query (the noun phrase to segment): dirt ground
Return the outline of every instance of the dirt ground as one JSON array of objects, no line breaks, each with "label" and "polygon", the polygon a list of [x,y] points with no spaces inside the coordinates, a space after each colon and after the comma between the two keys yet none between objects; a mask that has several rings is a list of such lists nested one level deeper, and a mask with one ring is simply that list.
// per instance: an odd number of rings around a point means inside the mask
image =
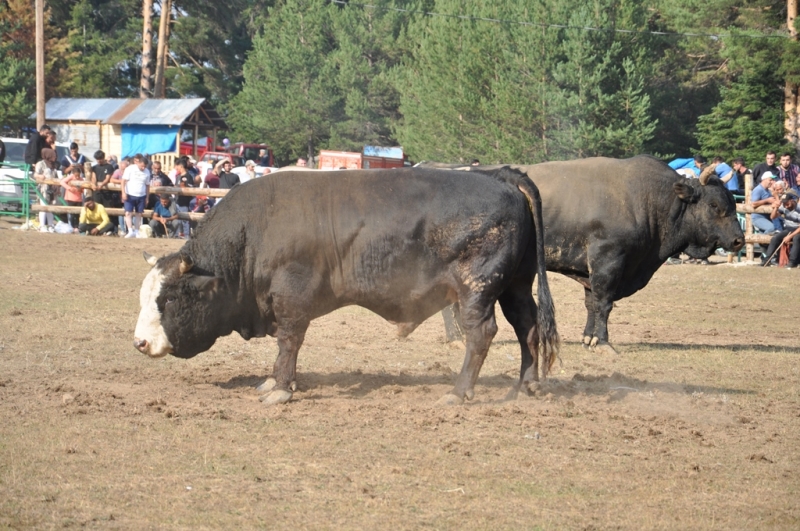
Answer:
[{"label": "dirt ground", "polygon": [[396,340],[393,327],[364,309],[349,307],[313,322],[299,358],[298,392],[288,405],[263,407],[254,388],[269,373],[277,350],[272,338],[244,341],[237,335],[221,338],[211,350],[192,359],[149,360],[132,348],[140,284],[148,269],[141,251],[161,254],[179,249],[180,241],[80,237],[20,232],[1,222],[0,237],[0,528],[180,529],[293,528],[310,529],[800,529],[800,412],[796,302],[800,271],[716,265],[663,266],[645,290],[616,304],[609,330],[620,355],[594,354],[578,345],[584,321],[582,288],[562,276],[550,275],[564,347],[554,373],[535,396],[503,401],[518,372],[519,352],[510,326],[499,316],[500,329],[482,371],[474,401],[458,407],[436,408],[434,402],[451,388],[464,353],[445,345],[441,316],[430,319],[405,341]]}]

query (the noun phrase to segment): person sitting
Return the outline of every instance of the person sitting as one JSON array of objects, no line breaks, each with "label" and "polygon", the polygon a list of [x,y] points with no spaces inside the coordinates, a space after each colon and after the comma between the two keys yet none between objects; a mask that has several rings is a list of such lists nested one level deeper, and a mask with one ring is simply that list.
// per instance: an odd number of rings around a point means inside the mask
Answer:
[{"label": "person sitting", "polygon": [[301,157],[297,159],[296,166],[301,167],[306,167],[307,165],[307,160],[304,158]]},{"label": "person sitting", "polygon": [[767,249],[765,254],[761,256],[762,265],[767,265],[767,260],[771,258],[779,247],[783,245],[791,245],[788,261],[787,268],[796,268],[800,263],[800,209],[798,206],[798,194],[792,190],[789,190],[782,196],[779,204],[774,206],[770,218],[775,219],[779,217],[783,218],[784,229],[773,236]]},{"label": "person sitting", "polygon": [[87,197],[83,203],[83,207],[80,213],[78,229],[79,233],[97,236],[104,234],[113,235],[114,225],[109,218],[104,206],[95,202],[92,197]]},{"label": "person sitting", "polygon": [[787,191],[791,189],[800,194],[800,187],[798,184],[797,180],[800,175],[800,167],[792,162],[792,153],[786,152],[780,156],[780,163],[777,167],[778,171],[777,177],[783,182],[785,183]]},{"label": "person sitting", "polygon": [[690,178],[698,178],[707,160],[701,154],[696,154],[693,158],[687,158],[675,159],[668,164],[671,168],[683,176]]},{"label": "person sitting", "polygon": [[[71,166],[67,175],[60,180],[60,184],[64,190],[64,200],[68,206],[81,206],[83,199],[83,192],[80,184],[83,180],[80,166]],[[68,216],[69,223],[73,229],[73,233],[78,233],[79,215],[70,213]]]},{"label": "person sitting", "polygon": [[[751,207],[756,208],[763,206],[773,206],[777,202],[770,192],[774,179],[772,172],[766,172],[762,174],[760,184],[754,188],[751,194]],[[758,213],[753,213],[751,217],[754,228],[764,233],[769,234],[775,232],[775,228],[771,218],[767,215]]]},{"label": "person sitting", "polygon": [[178,218],[178,209],[176,205],[168,194],[163,194],[159,197],[159,201],[153,209],[153,214],[149,224],[154,236],[159,237],[167,236],[171,238],[179,237],[183,223]]},{"label": "person sitting", "polygon": [[734,194],[738,193],[739,187],[739,183],[737,173],[731,166],[725,163],[722,157],[717,156],[712,160],[715,167],[714,171],[717,176],[723,183],[726,189],[730,190]]},{"label": "person sitting", "polygon": [[231,189],[236,185],[240,183],[239,176],[231,171],[232,163],[228,160],[223,160],[222,168],[223,170],[220,176],[220,181],[219,188],[224,189]]}]

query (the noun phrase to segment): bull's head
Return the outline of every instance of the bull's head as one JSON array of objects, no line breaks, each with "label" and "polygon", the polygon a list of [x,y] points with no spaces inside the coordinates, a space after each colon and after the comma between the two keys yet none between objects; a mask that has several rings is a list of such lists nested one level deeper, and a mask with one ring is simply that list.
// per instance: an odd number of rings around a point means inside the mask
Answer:
[{"label": "bull's head", "polygon": [[169,255],[159,260],[145,252],[145,260],[153,267],[144,280],[140,292],[140,313],[135,330],[134,347],[150,357],[157,358],[170,354],[183,358],[190,358],[212,347],[218,337],[230,332],[222,330],[219,317],[222,313],[218,300],[221,296],[223,280],[217,277],[195,273],[193,259],[183,251],[178,254]]},{"label": "bull's head", "polygon": [[713,165],[706,168],[697,179],[682,179],[674,184],[674,190],[679,200],[683,202],[680,232],[689,240],[685,253],[694,258],[707,258],[719,247],[731,252],[737,252],[744,244],[744,236],[736,216],[736,206],[732,193],[726,189],[718,178],[710,176],[714,170]]}]

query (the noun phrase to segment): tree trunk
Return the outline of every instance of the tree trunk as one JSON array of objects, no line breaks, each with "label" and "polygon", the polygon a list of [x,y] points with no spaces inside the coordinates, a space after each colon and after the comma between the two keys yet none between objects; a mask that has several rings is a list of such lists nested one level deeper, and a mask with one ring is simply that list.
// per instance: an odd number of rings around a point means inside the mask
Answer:
[{"label": "tree trunk", "polygon": [[44,43],[44,0],[36,0],[35,5],[35,51],[36,93],[36,127],[39,131],[46,121],[45,110],[46,101],[45,96],[45,66]]},{"label": "tree trunk", "polygon": [[[798,135],[798,104],[800,97],[800,86],[788,80],[785,82],[784,93],[785,129],[786,139],[794,145],[796,151],[800,151],[800,135]],[[795,26],[795,22],[798,12],[798,0],[787,0],[787,24],[791,39],[797,40],[798,36]]]},{"label": "tree trunk", "polygon": [[143,0],[143,37],[142,60],[142,70],[140,84],[140,98],[148,98],[151,94],[151,88],[150,79],[152,74],[151,69],[152,41],[152,0]]},{"label": "tree trunk", "polygon": [[165,98],[165,64],[167,59],[171,12],[171,0],[162,0],[157,48],[157,60],[155,78],[155,97],[160,98]]}]

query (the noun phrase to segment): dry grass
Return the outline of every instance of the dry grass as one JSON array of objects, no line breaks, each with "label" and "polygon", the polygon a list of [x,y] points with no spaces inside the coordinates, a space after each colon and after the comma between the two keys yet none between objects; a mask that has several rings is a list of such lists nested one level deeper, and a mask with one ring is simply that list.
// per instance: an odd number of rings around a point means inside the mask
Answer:
[{"label": "dry grass", "polygon": [[451,387],[464,353],[444,346],[441,318],[430,319],[406,341],[395,341],[393,327],[363,309],[349,307],[313,323],[300,358],[297,400],[283,407],[263,408],[253,387],[267,374],[275,355],[275,341],[223,337],[212,350],[191,360],[148,360],[131,348],[140,282],[147,270],[140,251],[162,253],[177,249],[179,242],[23,234],[5,228],[0,233],[0,528],[231,529],[235,528],[366,529],[797,529],[800,414],[796,319],[789,300],[799,272],[773,269],[685,266],[664,267],[644,291],[617,304],[609,328],[621,356],[594,355],[578,346],[584,319],[581,287],[563,277],[551,276],[560,331],[566,342],[554,377],[533,397],[502,401],[518,370],[519,357],[511,329],[504,320],[479,381],[474,403],[440,410],[432,404]]}]

